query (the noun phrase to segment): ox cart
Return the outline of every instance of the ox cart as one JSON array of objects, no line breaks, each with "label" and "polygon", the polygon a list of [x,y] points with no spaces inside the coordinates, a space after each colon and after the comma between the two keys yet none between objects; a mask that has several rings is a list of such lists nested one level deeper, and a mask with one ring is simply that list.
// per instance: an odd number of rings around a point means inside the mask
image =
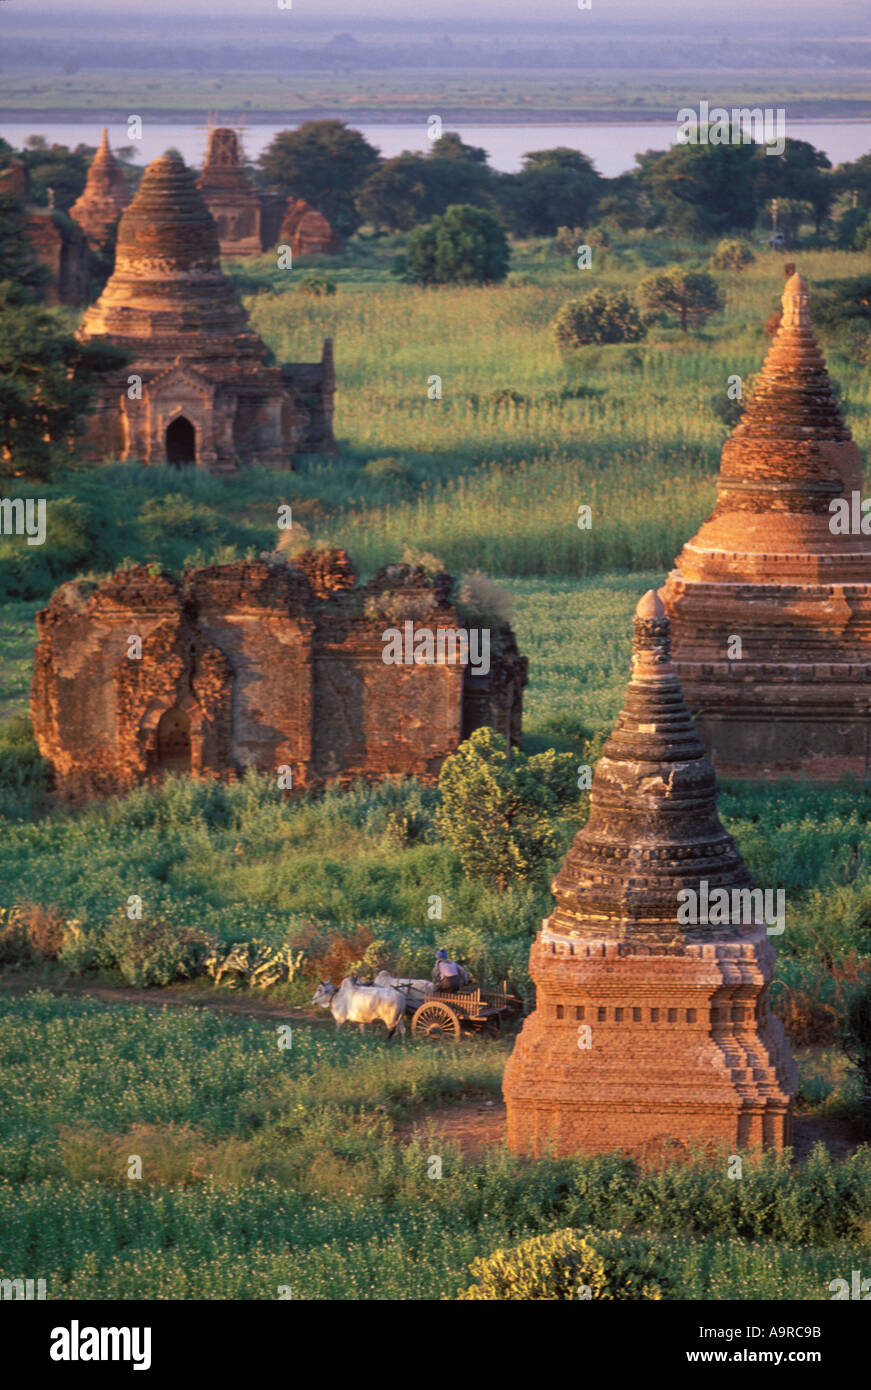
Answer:
[{"label": "ox cart", "polygon": [[411,1014],[411,1034],[446,1041],[459,1041],[463,1032],[484,1032],[497,1037],[501,1031],[503,1020],[521,1014],[523,1007],[522,999],[508,992],[506,984],[501,991],[492,991],[470,986],[451,993],[441,992],[433,988],[420,989],[421,982],[400,980],[393,986],[406,996],[407,1012]]}]

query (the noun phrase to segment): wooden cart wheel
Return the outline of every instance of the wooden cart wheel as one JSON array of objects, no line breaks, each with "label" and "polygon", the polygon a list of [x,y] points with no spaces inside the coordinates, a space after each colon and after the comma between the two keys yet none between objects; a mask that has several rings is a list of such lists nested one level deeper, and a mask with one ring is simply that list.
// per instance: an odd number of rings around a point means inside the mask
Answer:
[{"label": "wooden cart wheel", "polygon": [[424,1035],[436,1040],[457,1041],[460,1036],[460,1021],[456,1014],[446,1005],[440,1002],[429,1000],[420,1006],[413,1016],[411,1028],[412,1035]]}]

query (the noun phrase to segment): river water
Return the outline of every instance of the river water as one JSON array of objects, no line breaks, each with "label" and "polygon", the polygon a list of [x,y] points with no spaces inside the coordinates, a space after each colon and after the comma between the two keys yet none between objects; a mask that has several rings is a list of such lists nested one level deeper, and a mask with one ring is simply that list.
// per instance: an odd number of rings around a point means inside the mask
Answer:
[{"label": "river water", "polygon": [[[448,124],[445,129],[457,130],[466,143],[486,148],[492,167],[509,173],[520,167],[523,154],[562,145],[579,150],[591,157],[600,173],[610,178],[633,168],[635,154],[650,149],[666,149],[675,139],[677,127],[674,122],[657,124],[600,124],[496,125]],[[201,166],[207,137],[204,124],[161,122],[145,120],[141,141],[129,142],[125,123],[110,125],[109,134],[113,147],[134,144],[144,165],[170,147],[177,148],[189,164]],[[830,121],[786,121],[787,136],[806,140],[826,153],[834,165],[871,152],[871,122],[834,120]],[[29,134],[43,134],[48,141],[73,147],[81,141],[95,146],[99,139],[101,126],[87,123],[30,123],[0,122],[0,134],[18,149]],[[364,136],[387,158],[407,150],[424,152],[431,146],[425,123],[410,124],[379,124],[358,126]],[[291,123],[252,124],[244,125],[244,148],[248,159],[255,160],[279,130],[292,128]]]}]

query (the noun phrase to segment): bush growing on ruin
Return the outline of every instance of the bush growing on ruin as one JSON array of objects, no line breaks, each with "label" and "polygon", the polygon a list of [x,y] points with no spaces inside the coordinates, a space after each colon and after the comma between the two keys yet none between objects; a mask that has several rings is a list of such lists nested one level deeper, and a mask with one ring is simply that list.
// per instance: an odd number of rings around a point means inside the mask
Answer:
[{"label": "bush growing on ruin", "polygon": [[465,621],[473,624],[498,628],[503,624],[510,623],[515,601],[510,593],[478,570],[465,573],[461,578],[457,593],[457,605]]},{"label": "bush growing on ruin", "polygon": [[747,243],[736,239],[725,239],[720,241],[711,258],[711,266],[716,269],[725,270],[742,271],[755,260],[754,253]]},{"label": "bush growing on ruin", "polygon": [[438,783],[440,803],[436,816],[436,829],[455,851],[465,872],[504,890],[510,882],[534,881],[561,846],[559,819],[563,807],[577,797],[576,760],[573,754],[557,754],[552,750],[529,757],[517,749],[509,752],[505,738],[488,726],[476,730],[443,764]]},{"label": "bush growing on ruin", "polygon": [[467,204],[452,204],[442,216],[434,217],[429,224],[415,229],[409,236],[405,260],[405,276],[410,282],[425,285],[497,283],[505,279],[509,267],[510,252],[507,238],[501,225],[491,213]]},{"label": "bush growing on ruin", "polygon": [[552,323],[552,331],[558,347],[564,352],[571,352],[590,344],[599,345],[638,341],[645,336],[646,330],[637,308],[629,295],[621,291],[609,293],[594,287],[583,298],[570,300],[563,304]]},{"label": "bush growing on ruin", "polygon": [[704,271],[674,266],[647,276],[639,287],[639,294],[648,316],[653,317],[660,313],[676,314],[682,332],[686,332],[690,326],[700,327],[710,315],[723,310],[725,300],[713,277]]},{"label": "bush growing on ruin", "polygon": [[499,1249],[488,1256],[475,1259],[469,1267],[476,1282],[457,1296],[461,1300],[575,1301],[580,1300],[661,1300],[669,1287],[664,1262],[649,1243],[639,1240],[628,1240],[617,1231],[563,1229],[546,1235],[533,1236],[508,1249]]}]

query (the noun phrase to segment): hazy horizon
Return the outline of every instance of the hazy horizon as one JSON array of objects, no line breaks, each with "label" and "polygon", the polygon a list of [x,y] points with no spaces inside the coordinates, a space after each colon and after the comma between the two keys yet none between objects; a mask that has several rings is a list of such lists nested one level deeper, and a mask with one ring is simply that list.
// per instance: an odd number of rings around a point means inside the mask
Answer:
[{"label": "hazy horizon", "polygon": [[425,16],[413,0],[373,0],[363,13],[344,0],[292,0],[292,9],[279,11],[277,0],[260,0],[240,13],[239,0],[154,0],[144,8],[140,0],[87,0],[76,6],[49,5],[34,12],[29,0],[3,0],[0,19],[47,31],[57,22],[66,27],[97,17],[102,25],[113,19],[129,33],[140,25],[154,37],[156,19],[199,21],[217,16],[222,22],[233,21],[251,31],[277,20],[309,29],[339,27],[350,31],[371,28],[434,28],[453,23],[467,33],[478,24],[504,26],[505,32],[585,25],[591,34],[608,30],[659,33],[714,33],[738,41],[750,30],[768,35],[781,29],[785,37],[797,31],[836,38],[868,35],[868,9],[866,0],[836,0],[822,8],[816,0],[772,0],[762,10],[754,0],[732,0],[726,13],[702,9],[697,0],[670,0],[666,6],[647,0],[592,0],[591,9],[580,11],[575,0],[540,0],[531,13],[527,0],[476,0],[473,8],[459,0],[428,0]]}]

